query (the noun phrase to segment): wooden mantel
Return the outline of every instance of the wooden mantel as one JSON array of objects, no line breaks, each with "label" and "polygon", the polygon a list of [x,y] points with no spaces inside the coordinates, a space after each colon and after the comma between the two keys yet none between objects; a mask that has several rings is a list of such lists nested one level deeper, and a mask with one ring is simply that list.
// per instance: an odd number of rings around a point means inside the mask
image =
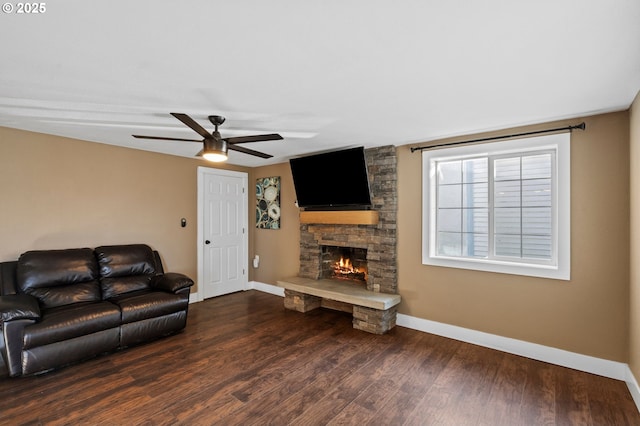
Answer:
[{"label": "wooden mantel", "polygon": [[305,224],[336,224],[359,225],[377,225],[379,221],[379,215],[377,211],[371,210],[351,210],[347,211],[300,211],[300,223]]}]

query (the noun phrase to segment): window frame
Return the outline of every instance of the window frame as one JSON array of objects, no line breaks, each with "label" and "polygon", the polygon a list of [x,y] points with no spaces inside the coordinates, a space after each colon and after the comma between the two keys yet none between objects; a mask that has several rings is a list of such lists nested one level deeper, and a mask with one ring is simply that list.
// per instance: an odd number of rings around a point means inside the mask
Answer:
[{"label": "window frame", "polygon": [[[570,133],[555,134],[503,141],[426,150],[422,151],[422,194],[423,198],[422,219],[422,264],[427,265],[502,273],[562,280],[570,280],[570,152]],[[451,257],[437,254],[436,239],[437,232],[436,228],[437,208],[436,168],[437,162],[487,156],[520,155],[540,151],[552,151],[555,155],[555,162],[552,166],[553,193],[552,200],[552,260],[543,262],[525,259],[510,260],[497,258]],[[492,239],[496,236],[491,232],[488,239]],[[488,210],[492,211],[494,206],[490,205]],[[489,222],[493,222],[491,212]],[[488,188],[491,193],[494,188]]]}]

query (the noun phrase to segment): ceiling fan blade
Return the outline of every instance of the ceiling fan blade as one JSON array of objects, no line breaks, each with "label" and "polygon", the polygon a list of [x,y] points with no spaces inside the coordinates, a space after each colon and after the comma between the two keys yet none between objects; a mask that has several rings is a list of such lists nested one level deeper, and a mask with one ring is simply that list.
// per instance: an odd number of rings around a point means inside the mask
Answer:
[{"label": "ceiling fan blade", "polygon": [[179,141],[198,142],[202,142],[202,140],[188,139],[176,138],[164,137],[150,136],[136,135],[132,135],[133,137],[143,139],[164,140]]},{"label": "ceiling fan blade", "polygon": [[203,155],[204,151],[204,149],[203,149],[199,151],[195,156],[199,157]]},{"label": "ceiling fan blade", "polygon": [[278,134],[265,134],[263,135],[259,135],[239,137],[235,137],[223,138],[229,145],[234,144],[243,143],[264,141],[275,140],[281,140],[284,138]]},{"label": "ceiling fan blade", "polygon": [[267,154],[239,146],[229,144],[228,147],[229,150],[233,150],[239,152],[252,155],[263,158],[270,158],[274,156]]},{"label": "ceiling fan blade", "polygon": [[206,139],[212,138],[211,134],[199,124],[189,116],[187,114],[179,113],[171,113],[173,116],[195,131],[200,135]]}]

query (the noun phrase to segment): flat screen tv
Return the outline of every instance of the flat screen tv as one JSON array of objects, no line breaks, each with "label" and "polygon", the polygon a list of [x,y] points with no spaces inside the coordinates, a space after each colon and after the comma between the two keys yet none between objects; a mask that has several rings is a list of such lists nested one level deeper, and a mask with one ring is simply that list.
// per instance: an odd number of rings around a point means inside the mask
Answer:
[{"label": "flat screen tv", "polygon": [[292,159],[290,161],[298,206],[307,210],[369,209],[371,205],[371,198],[367,168],[363,147],[349,149],[318,154]]}]

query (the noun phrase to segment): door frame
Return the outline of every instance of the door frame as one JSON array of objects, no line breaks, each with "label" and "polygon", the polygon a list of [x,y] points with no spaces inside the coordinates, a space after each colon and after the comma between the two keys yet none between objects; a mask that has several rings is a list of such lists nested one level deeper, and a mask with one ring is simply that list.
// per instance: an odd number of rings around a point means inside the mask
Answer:
[{"label": "door frame", "polygon": [[198,166],[197,171],[197,284],[197,292],[191,293],[191,302],[198,302],[204,300],[204,236],[204,200],[205,194],[204,181],[206,175],[213,175],[242,178],[244,190],[243,193],[244,214],[239,218],[245,230],[243,237],[242,257],[241,262],[244,266],[245,270],[245,290],[247,289],[248,281],[248,232],[249,234],[248,221],[249,214],[248,207],[248,173],[201,166]]}]

